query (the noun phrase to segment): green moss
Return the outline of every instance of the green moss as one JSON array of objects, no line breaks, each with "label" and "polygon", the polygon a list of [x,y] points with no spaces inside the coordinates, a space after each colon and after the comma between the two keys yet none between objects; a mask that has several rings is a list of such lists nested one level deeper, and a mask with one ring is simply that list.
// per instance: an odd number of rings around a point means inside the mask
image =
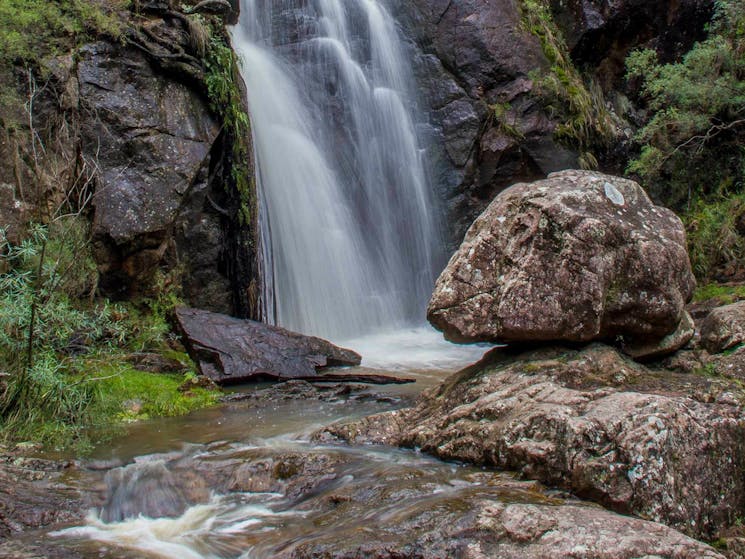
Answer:
[{"label": "green moss", "polygon": [[38,365],[34,374],[37,378],[26,397],[26,407],[0,418],[0,438],[3,442],[34,441],[56,449],[73,448],[81,453],[92,447],[94,441],[104,440],[117,431],[124,423],[156,417],[182,415],[217,403],[221,393],[194,386],[187,391],[180,390],[191,374],[150,373],[136,370],[124,360],[125,355],[120,352],[107,352],[63,361],[56,370],[43,372]]},{"label": "green moss", "polygon": [[97,394],[95,401],[90,410],[92,425],[104,425],[122,421],[129,421],[161,416],[176,416],[185,414],[197,409],[213,405],[217,402],[220,393],[202,388],[192,388],[187,392],[183,392],[179,389],[187,379],[186,375],[180,374],[150,373],[137,370],[127,363],[111,355],[105,354],[97,358],[78,361],[74,366],[79,370],[77,377],[79,382],[94,383]]},{"label": "green moss", "polygon": [[225,128],[228,133],[233,145],[232,158],[232,182],[240,200],[239,220],[243,226],[253,225],[255,212],[255,185],[250,166],[251,157],[249,140],[251,132],[249,118],[244,106],[242,95],[239,87],[240,77],[235,53],[228,43],[227,38],[212,30],[206,55],[207,73],[206,80],[212,109],[221,116]]},{"label": "green moss", "polygon": [[[152,297],[137,303],[117,304],[104,300],[79,299],[80,295],[90,290],[90,271],[85,267],[90,248],[85,230],[76,222],[61,222],[50,227],[32,226],[30,237],[18,246],[11,245],[0,232],[0,320],[0,371],[8,374],[0,377],[0,440],[7,442],[31,440],[57,447],[90,447],[89,428],[96,425],[101,433],[123,422],[150,417],[177,415],[215,403],[218,394],[196,387],[181,392],[180,386],[194,374],[194,368],[186,375],[170,375],[137,371],[126,360],[131,353],[144,351],[161,353],[185,363],[190,362],[185,353],[172,349],[176,343],[167,318],[180,300],[165,275]],[[35,304],[35,333],[29,346],[30,316]]]},{"label": "green moss", "polygon": [[523,28],[540,40],[543,52],[549,64],[549,70],[532,74],[536,90],[543,100],[546,110],[561,121],[554,132],[557,140],[579,150],[581,154],[579,163],[586,168],[597,168],[598,161],[590,149],[605,145],[615,136],[615,128],[613,119],[606,107],[602,92],[595,83],[587,84],[572,62],[564,39],[553,18],[546,0],[521,0],[520,4]]},{"label": "green moss", "polygon": [[525,136],[516,125],[517,118],[511,113],[512,108],[510,103],[500,103],[489,106],[492,111],[492,117],[500,131],[504,134],[521,141]]},{"label": "green moss", "polygon": [[708,378],[716,378],[720,376],[716,369],[716,367],[712,364],[708,364],[693,371],[694,374]]},{"label": "green moss", "polygon": [[714,283],[710,283],[699,286],[695,291],[693,300],[697,302],[705,301],[716,298],[724,304],[730,304],[745,299],[745,285],[726,285]]},{"label": "green moss", "polygon": [[102,33],[112,37],[120,37],[123,31],[123,23],[118,14],[129,5],[129,0],[54,0],[3,0],[0,4],[0,43],[3,47],[0,51],[0,67],[16,63],[36,63],[46,57],[65,52],[80,42]]}]

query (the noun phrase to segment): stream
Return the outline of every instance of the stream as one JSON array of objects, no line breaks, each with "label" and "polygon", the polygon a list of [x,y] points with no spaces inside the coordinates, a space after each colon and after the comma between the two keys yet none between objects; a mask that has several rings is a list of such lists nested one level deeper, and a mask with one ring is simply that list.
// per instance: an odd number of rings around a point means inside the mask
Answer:
[{"label": "stream", "polygon": [[[291,556],[295,548],[318,538],[343,538],[350,530],[361,535],[383,523],[397,523],[399,518],[472,495],[530,502],[536,498],[531,488],[525,489],[508,474],[488,473],[473,467],[445,463],[412,450],[323,444],[311,439],[313,432],[330,423],[409,405],[420,391],[435,385],[454,370],[479,358],[485,346],[452,346],[433,331],[418,329],[353,341],[372,350],[375,344],[388,343],[351,372],[394,372],[416,380],[413,384],[384,386],[287,384],[244,386],[231,391],[225,404],[178,418],[165,418],[132,424],[123,435],[96,449],[93,455],[67,476],[65,483],[85,494],[91,507],[83,523],[41,534],[47,556],[92,558],[265,558]],[[39,542],[40,534],[31,534],[22,539]]]}]

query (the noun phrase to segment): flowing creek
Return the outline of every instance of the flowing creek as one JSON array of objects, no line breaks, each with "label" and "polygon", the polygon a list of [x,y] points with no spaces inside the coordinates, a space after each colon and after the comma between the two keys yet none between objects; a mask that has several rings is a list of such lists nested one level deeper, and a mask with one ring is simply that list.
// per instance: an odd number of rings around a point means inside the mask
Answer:
[{"label": "flowing creek", "polygon": [[[413,354],[426,366],[406,370],[406,376],[417,379],[416,384],[379,387],[333,386],[316,390],[302,384],[296,392],[263,386],[244,387],[233,392],[234,401],[180,418],[160,419],[130,425],[125,435],[100,448],[65,481],[88,496],[91,507],[83,525],[59,528],[42,535],[49,556],[90,558],[139,557],[168,558],[268,558],[290,553],[296,545],[321,537],[370,530],[378,523],[395,521],[399,517],[478,492],[479,496],[530,502],[536,498],[533,492],[523,489],[506,474],[487,473],[475,468],[441,462],[412,450],[322,444],[311,440],[311,433],[331,422],[397,408],[410,402],[420,390],[434,386],[457,367],[479,358],[485,347],[453,347],[422,331],[413,331],[376,363],[371,360],[358,370],[382,372],[379,366],[404,354]],[[25,537],[38,542],[39,533]]]}]

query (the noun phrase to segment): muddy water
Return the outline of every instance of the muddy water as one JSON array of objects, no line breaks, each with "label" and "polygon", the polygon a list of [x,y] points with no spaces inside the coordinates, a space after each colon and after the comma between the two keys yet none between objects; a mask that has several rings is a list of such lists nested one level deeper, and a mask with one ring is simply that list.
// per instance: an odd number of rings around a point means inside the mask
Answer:
[{"label": "muddy water", "polygon": [[[369,447],[326,446],[311,441],[312,433],[327,423],[408,405],[418,392],[439,382],[459,366],[472,361],[485,350],[476,348],[461,354],[460,363],[449,354],[438,360],[418,358],[423,365],[395,371],[417,380],[416,384],[381,387],[325,387],[317,389],[301,382],[288,388],[242,387],[232,402],[182,418],[165,419],[132,425],[126,435],[99,449],[67,482],[87,493],[91,508],[84,521],[75,526],[62,526],[42,535],[49,556],[92,558],[137,557],[170,558],[264,558],[290,556],[298,544],[351,532],[361,537],[381,523],[396,524],[398,519],[439,507],[449,510],[476,496],[512,502],[531,502],[546,499],[531,486],[515,481],[507,474],[487,473],[475,468],[444,463],[410,450]],[[369,360],[361,371],[381,372],[380,364]],[[402,357],[406,350],[392,350],[387,357]]]}]

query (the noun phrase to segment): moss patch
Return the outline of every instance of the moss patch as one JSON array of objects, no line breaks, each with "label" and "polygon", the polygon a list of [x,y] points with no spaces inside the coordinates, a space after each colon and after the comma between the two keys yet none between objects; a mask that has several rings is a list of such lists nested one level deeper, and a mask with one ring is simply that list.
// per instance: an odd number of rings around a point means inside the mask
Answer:
[{"label": "moss patch", "polygon": [[693,301],[700,302],[716,299],[723,305],[730,304],[741,300],[745,300],[745,284],[728,285],[726,284],[709,283],[699,286],[695,291]]},{"label": "moss patch", "polygon": [[0,43],[3,47],[0,51],[0,67],[16,63],[33,63],[45,57],[67,51],[76,44],[93,36],[103,34],[116,38],[121,36],[123,29],[123,22],[119,14],[129,6],[129,0],[109,0],[105,1],[89,0],[3,0],[0,4]]},{"label": "moss patch", "polygon": [[118,421],[131,421],[161,416],[165,417],[183,415],[192,411],[216,404],[221,393],[198,387],[191,388],[186,392],[179,390],[189,378],[189,374],[150,373],[136,370],[128,363],[103,355],[96,358],[81,360],[74,365],[83,371],[76,376],[81,382],[93,382],[98,393],[95,404],[91,410],[91,424],[96,425],[114,423]]},{"label": "moss patch", "polygon": [[544,104],[547,111],[561,121],[554,132],[557,140],[580,151],[580,163],[583,168],[591,169],[597,167],[598,161],[592,150],[597,146],[605,146],[615,135],[615,126],[612,116],[606,107],[602,92],[595,83],[586,83],[572,62],[567,45],[551,14],[548,4],[545,0],[521,0],[520,5],[523,28],[540,40],[543,52],[550,65],[548,71],[537,72],[532,76],[536,89]]}]

